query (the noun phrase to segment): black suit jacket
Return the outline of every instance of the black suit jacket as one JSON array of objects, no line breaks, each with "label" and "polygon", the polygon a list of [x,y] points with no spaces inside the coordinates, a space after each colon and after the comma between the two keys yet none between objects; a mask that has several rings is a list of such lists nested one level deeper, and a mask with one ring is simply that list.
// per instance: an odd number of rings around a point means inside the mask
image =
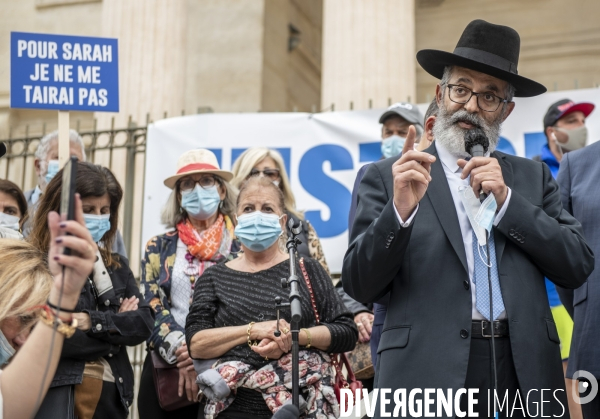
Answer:
[{"label": "black suit jacket", "polygon": [[[411,225],[405,229],[401,227],[394,210],[392,166],[397,157],[371,164],[359,188],[359,204],[342,272],[346,292],[358,301],[371,302],[390,292],[390,303],[378,351],[377,388],[427,388],[458,389],[464,387],[469,358],[472,304],[466,256],[457,214],[445,174],[434,144],[426,151],[438,157],[431,170],[432,180]],[[593,256],[582,235],[581,225],[562,208],[558,186],[545,164],[497,152],[491,155],[499,160],[505,182],[513,192],[504,216],[494,231],[499,277],[508,320],[515,367],[523,396],[534,388],[529,401],[532,410],[539,401],[540,389],[564,389],[558,336],[546,295],[544,276],[561,286],[571,288],[579,287],[593,269]],[[544,414],[561,415],[564,408],[545,392],[545,409]],[[565,392],[558,392],[558,396],[568,413]]]}]

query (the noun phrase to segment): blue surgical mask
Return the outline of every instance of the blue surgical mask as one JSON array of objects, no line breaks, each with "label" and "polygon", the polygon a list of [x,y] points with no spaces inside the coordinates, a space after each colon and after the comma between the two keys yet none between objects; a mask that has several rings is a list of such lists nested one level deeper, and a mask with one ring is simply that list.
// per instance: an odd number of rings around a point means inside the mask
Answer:
[{"label": "blue surgical mask", "polygon": [[87,227],[91,234],[93,240],[97,243],[101,240],[104,235],[109,231],[111,227],[110,218],[110,214],[95,215],[91,214],[84,214],[84,219]]},{"label": "blue surgical mask", "polygon": [[217,212],[221,199],[216,185],[206,189],[197,184],[196,183],[195,189],[188,191],[182,191],[182,201],[181,206],[188,214],[191,217],[198,220],[205,220],[211,217]]},{"label": "blue surgical mask", "polygon": [[59,161],[57,160],[50,160],[48,163],[47,172],[45,176],[46,183],[49,183],[56,174],[58,173],[59,169]]},{"label": "blue surgical mask", "polygon": [[382,141],[381,148],[381,152],[384,157],[387,158],[398,156],[402,151],[406,139],[397,135],[393,135],[386,138]]},{"label": "blue surgical mask", "polygon": [[282,229],[279,221],[281,217],[279,217],[275,214],[269,214],[258,211],[237,216],[238,224],[235,229],[235,234],[244,246],[255,252],[261,252],[272,246],[277,240],[282,233]]},{"label": "blue surgical mask", "polygon": [[13,230],[18,231],[20,230],[19,221],[20,221],[19,217],[18,217],[0,212],[0,225],[1,227],[5,227]]},{"label": "blue surgical mask", "polygon": [[0,367],[5,365],[15,353],[15,350],[10,344],[2,332],[0,330]]},{"label": "blue surgical mask", "polygon": [[486,240],[486,231],[490,234],[496,214],[497,204],[494,195],[490,193],[486,199],[481,203],[471,187],[472,186],[460,186],[458,190],[459,192],[459,196],[462,202],[471,225],[480,246],[485,246]]}]

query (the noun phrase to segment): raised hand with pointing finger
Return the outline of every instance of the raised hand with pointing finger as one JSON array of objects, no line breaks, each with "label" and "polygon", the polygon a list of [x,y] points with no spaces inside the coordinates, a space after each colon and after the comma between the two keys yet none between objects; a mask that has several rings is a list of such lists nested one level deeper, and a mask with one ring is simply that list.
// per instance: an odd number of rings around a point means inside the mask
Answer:
[{"label": "raised hand with pointing finger", "polygon": [[406,220],[410,217],[417,205],[424,195],[431,180],[430,172],[432,163],[437,159],[431,154],[414,150],[414,146],[416,135],[415,126],[411,126],[404,145],[401,157],[393,164],[392,168],[394,187],[394,204],[396,209],[402,220]]}]

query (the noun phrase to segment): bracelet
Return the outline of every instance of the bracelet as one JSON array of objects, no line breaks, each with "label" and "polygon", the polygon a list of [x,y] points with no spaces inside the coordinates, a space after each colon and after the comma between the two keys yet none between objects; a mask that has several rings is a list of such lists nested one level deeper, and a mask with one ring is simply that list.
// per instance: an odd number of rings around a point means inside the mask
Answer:
[{"label": "bracelet", "polygon": [[46,305],[52,309],[57,311],[61,311],[67,313],[74,313],[77,311],[59,307],[53,304],[48,300],[47,299]]},{"label": "bracelet", "polygon": [[247,342],[249,347],[252,348],[252,346],[257,346],[258,344],[258,342],[257,341],[253,341],[250,339],[250,335],[252,327],[255,323],[254,321],[248,324],[247,331]]},{"label": "bracelet", "polygon": [[306,346],[305,344],[305,348],[308,349],[311,347],[312,338],[311,334],[309,330],[305,328],[302,328],[301,331],[303,330],[305,333],[307,337],[308,342]]},{"label": "bracelet", "polygon": [[55,316],[52,313],[49,308],[41,311],[40,316],[41,322],[53,328],[58,332],[65,336],[66,339],[72,337],[76,330],[77,326],[77,320],[72,318],[70,324],[66,324],[59,318]]}]

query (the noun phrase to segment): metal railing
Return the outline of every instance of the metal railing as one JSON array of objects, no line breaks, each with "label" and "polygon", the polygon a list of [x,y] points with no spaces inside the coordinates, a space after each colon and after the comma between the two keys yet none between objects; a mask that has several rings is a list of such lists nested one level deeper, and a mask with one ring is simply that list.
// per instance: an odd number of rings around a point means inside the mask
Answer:
[{"label": "metal railing", "polygon": [[[84,141],[87,161],[107,167],[113,172],[123,188],[123,199],[120,216],[122,233],[131,269],[139,282],[141,250],[142,252],[141,231],[144,187],[146,139],[147,127],[134,127],[115,129],[114,124],[111,129],[79,132]],[[35,153],[42,136],[27,136],[20,138],[1,140],[7,146],[7,153],[0,161],[0,176],[19,185],[24,191],[35,187],[37,180],[35,172]],[[127,348],[134,372],[134,401],[130,410],[130,418],[138,419],[137,397],[145,351],[145,344]]]}]

